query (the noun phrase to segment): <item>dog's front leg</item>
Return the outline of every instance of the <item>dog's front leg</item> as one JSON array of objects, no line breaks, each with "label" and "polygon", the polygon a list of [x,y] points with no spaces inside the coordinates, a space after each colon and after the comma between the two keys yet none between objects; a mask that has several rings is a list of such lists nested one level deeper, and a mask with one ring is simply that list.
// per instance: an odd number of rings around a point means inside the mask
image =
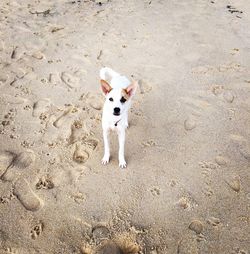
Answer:
[{"label": "dog's front leg", "polygon": [[125,128],[128,128],[129,127],[128,120],[128,114],[126,114],[125,117]]},{"label": "dog's front leg", "polygon": [[124,153],[125,137],[125,128],[121,128],[118,132],[119,146],[119,167],[121,168],[125,168],[126,166],[126,162],[124,157]]},{"label": "dog's front leg", "polygon": [[104,155],[102,160],[102,164],[104,164],[104,165],[108,163],[109,162],[110,154],[109,142],[108,137],[109,132],[108,129],[103,129],[103,133],[104,147]]}]

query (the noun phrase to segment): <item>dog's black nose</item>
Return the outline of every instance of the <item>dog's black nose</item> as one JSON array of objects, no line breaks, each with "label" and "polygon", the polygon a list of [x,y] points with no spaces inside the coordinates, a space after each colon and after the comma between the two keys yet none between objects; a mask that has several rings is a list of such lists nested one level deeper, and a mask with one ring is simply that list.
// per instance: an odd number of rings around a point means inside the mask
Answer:
[{"label": "dog's black nose", "polygon": [[120,112],[120,108],[116,107],[114,109],[114,113],[119,114]]}]

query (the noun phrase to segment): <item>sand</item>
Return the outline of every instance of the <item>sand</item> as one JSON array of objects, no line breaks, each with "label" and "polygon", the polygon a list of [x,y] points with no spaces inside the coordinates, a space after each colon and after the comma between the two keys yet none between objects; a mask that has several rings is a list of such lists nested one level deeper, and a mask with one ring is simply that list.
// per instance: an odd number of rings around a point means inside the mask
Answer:
[{"label": "sand", "polygon": [[[246,254],[250,252],[250,176],[249,172],[250,160],[250,3],[245,0],[217,1],[192,0],[186,1],[141,0],[115,1],[51,0],[35,1],[2,0],[0,4],[0,241],[0,253],[30,254],[75,253],[100,253],[105,254],[130,253],[163,254],[183,253]],[[112,135],[111,162],[106,166],[101,165],[103,150],[101,122],[101,111],[104,100],[99,83],[99,71],[104,65],[139,81],[139,87],[130,112],[126,143],[127,168],[121,170],[118,166],[116,135]]]}]

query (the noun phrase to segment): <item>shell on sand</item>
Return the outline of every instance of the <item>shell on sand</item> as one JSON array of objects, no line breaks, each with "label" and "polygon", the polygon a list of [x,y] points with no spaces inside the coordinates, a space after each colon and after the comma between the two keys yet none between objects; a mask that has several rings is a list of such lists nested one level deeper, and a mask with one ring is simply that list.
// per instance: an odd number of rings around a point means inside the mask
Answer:
[{"label": "shell on sand", "polygon": [[227,162],[226,158],[225,158],[222,156],[219,155],[215,157],[215,161],[218,165],[222,166],[227,164]]},{"label": "shell on sand", "polygon": [[203,223],[202,225],[201,221],[197,220],[194,220],[190,223],[189,228],[189,229],[193,231],[198,234],[200,234],[203,230]]},{"label": "shell on sand", "polygon": [[227,181],[227,183],[231,189],[235,191],[235,192],[239,192],[241,187],[240,184],[240,178],[238,177],[236,177],[234,178],[229,181]]},{"label": "shell on sand", "polygon": [[184,123],[184,128],[187,130],[191,130],[195,128],[196,126],[196,122],[191,118],[189,118],[185,120]]}]

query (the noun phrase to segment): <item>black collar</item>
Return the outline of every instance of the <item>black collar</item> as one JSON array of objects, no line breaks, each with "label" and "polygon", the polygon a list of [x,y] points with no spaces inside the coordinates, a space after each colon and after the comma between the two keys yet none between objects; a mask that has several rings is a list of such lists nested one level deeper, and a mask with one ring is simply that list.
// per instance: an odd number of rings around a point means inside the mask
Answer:
[{"label": "black collar", "polygon": [[122,119],[118,120],[117,123],[116,121],[114,125],[117,126],[118,122],[122,121],[120,120]]}]

